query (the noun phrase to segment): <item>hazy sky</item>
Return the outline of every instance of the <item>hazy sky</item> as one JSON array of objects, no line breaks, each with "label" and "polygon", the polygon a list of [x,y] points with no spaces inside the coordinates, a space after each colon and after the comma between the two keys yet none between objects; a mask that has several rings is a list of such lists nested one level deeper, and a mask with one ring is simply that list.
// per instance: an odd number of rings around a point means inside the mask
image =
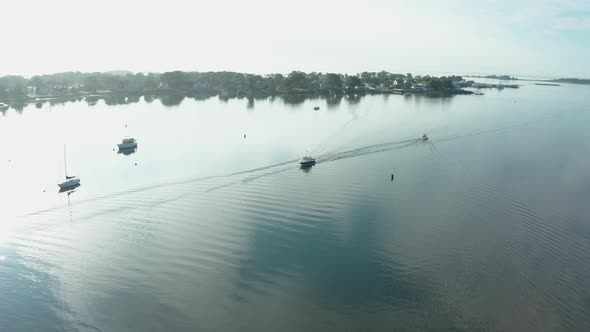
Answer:
[{"label": "hazy sky", "polygon": [[65,71],[100,71],[123,69],[134,71],[207,70],[228,70],[259,73],[288,72],[292,70],[350,72],[386,70],[395,72],[432,73],[505,73],[521,75],[590,77],[590,0],[470,1],[419,0],[415,1],[377,0],[352,1],[342,0],[304,0],[290,1],[268,0],[219,1],[183,0],[134,1],[116,0],[32,0],[26,1],[4,0],[1,7],[0,32],[0,75],[11,74],[27,75]]}]

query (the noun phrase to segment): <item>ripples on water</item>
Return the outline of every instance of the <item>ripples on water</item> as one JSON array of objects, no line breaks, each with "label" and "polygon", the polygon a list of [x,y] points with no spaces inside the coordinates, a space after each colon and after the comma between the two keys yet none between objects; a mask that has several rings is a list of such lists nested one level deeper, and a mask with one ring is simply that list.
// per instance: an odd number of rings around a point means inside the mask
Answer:
[{"label": "ripples on water", "polygon": [[543,216],[495,185],[477,176],[445,152],[443,144],[463,138],[497,134],[498,129],[424,140],[411,138],[335,151],[324,144],[313,151],[318,163],[304,172],[298,166],[296,159],[230,174],[178,180],[97,197],[76,200],[73,192],[69,206],[41,211],[18,218],[18,231],[5,251],[0,251],[0,292],[7,295],[0,305],[0,321],[7,324],[7,330],[70,330],[287,330],[442,330],[471,331],[526,330],[530,331],[585,330],[590,326],[588,285],[590,250],[587,234],[572,231],[573,221],[555,211]]}]

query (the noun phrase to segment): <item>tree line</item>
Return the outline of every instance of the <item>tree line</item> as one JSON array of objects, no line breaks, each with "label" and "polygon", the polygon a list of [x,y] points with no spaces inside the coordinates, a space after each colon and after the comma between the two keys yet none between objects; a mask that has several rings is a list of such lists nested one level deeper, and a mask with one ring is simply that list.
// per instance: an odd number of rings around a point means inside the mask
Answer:
[{"label": "tree line", "polygon": [[237,92],[248,92],[263,91],[270,94],[281,93],[291,93],[322,90],[343,91],[355,91],[361,89],[395,88],[404,89],[411,89],[420,84],[431,90],[440,90],[453,89],[453,81],[463,80],[460,76],[440,77],[390,73],[385,71],[377,72],[363,72],[356,75],[329,73],[293,71],[285,76],[281,73],[262,75],[222,71],[218,72],[193,72],[173,71],[162,73],[142,73],[120,72],[93,73],[69,72],[34,76],[30,78],[19,76],[6,76],[0,78],[0,100],[50,96],[61,96],[83,94],[112,93],[142,93],[155,91],[188,93],[196,91],[215,92],[224,91]]}]

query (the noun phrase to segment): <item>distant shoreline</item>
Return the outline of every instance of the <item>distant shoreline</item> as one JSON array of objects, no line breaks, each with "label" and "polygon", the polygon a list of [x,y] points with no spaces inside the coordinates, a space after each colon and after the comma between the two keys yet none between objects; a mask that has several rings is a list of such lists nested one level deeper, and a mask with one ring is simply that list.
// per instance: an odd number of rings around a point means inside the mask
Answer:
[{"label": "distant shoreline", "polygon": [[[502,84],[503,80],[540,82],[548,84],[568,83],[573,84],[590,84],[590,79],[564,78],[549,80],[535,80],[521,79],[507,75],[463,76],[440,76],[403,74],[386,72],[363,72],[356,75],[293,71],[287,75],[279,74],[260,75],[234,72],[189,72],[175,71],[171,72],[149,74],[124,72],[91,73],[71,72],[34,76],[29,79],[19,76],[8,76],[0,77],[0,110],[6,109],[8,103],[19,106],[24,103],[58,100],[69,100],[96,97],[150,95],[218,96],[222,99],[238,97],[318,95],[412,94],[436,97],[441,96],[466,95],[475,94],[470,89],[492,89],[519,88],[518,84]],[[498,84],[483,83],[465,79],[470,77],[501,80]]]},{"label": "distant shoreline", "polygon": [[390,73],[385,71],[377,72],[363,72],[356,75],[293,71],[287,75],[279,74],[260,75],[234,72],[186,72],[148,73],[150,74],[123,72],[92,73],[70,72],[37,76],[27,79],[21,76],[6,76],[0,78],[0,102],[21,104],[27,102],[40,102],[59,99],[64,100],[97,96],[154,94],[159,95],[181,95],[190,96],[203,94],[211,96],[218,95],[222,98],[258,96],[270,96],[307,94],[328,95],[361,94],[419,94],[431,96],[443,96],[474,93],[463,89],[471,84],[459,76],[444,76],[440,77]]}]

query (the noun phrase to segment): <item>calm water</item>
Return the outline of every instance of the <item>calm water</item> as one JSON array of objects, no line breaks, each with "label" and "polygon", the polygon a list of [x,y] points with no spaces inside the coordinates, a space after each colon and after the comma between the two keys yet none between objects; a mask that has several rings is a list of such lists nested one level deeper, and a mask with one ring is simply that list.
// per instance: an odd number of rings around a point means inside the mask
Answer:
[{"label": "calm water", "polygon": [[[590,329],[590,130],[589,87],[566,85],[555,87],[527,85],[517,90],[487,91],[485,96],[459,96],[444,99],[397,96],[294,100],[273,99],[133,100],[129,103],[100,100],[94,107],[82,102],[34,105],[0,114],[0,307],[0,331],[315,331],[372,330],[439,331],[586,331]],[[67,144],[69,173],[80,176],[83,185],[69,195],[58,193],[56,183],[63,179],[63,144]],[[113,148],[126,134],[138,138],[140,148],[131,155],[118,154]],[[296,160],[308,152],[319,161],[312,169],[300,170]],[[431,142],[419,140],[426,131]]]}]

